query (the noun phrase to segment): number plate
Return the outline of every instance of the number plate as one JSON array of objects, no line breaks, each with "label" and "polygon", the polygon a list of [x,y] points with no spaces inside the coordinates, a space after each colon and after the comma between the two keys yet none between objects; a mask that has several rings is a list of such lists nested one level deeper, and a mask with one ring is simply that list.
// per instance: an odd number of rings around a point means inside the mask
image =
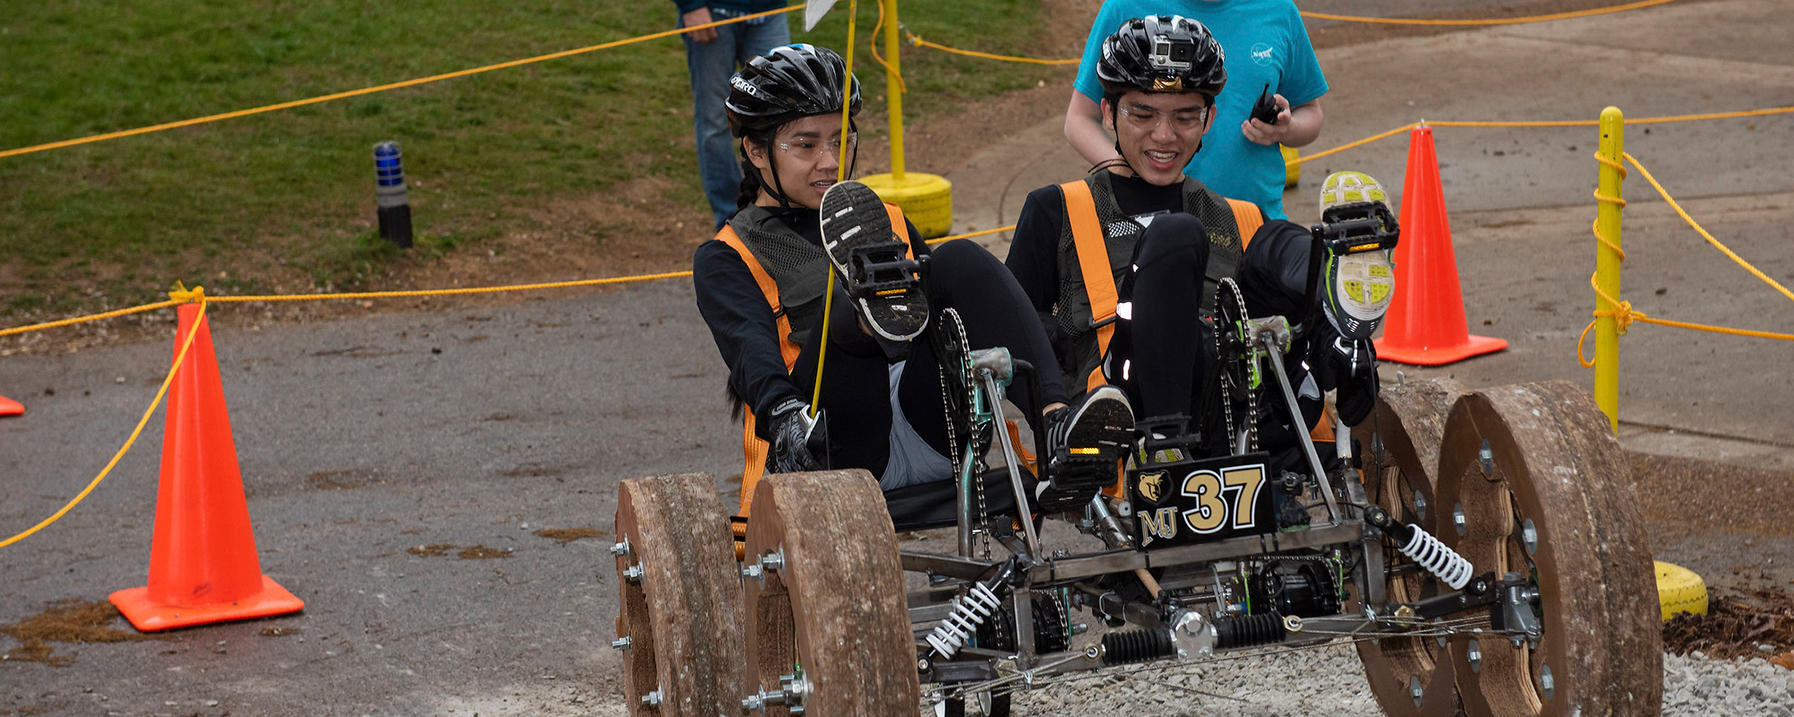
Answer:
[{"label": "number plate", "polygon": [[1147,549],[1212,541],[1230,537],[1274,532],[1277,528],[1267,467],[1268,453],[1154,464],[1127,472],[1129,499],[1133,505],[1136,545]]}]

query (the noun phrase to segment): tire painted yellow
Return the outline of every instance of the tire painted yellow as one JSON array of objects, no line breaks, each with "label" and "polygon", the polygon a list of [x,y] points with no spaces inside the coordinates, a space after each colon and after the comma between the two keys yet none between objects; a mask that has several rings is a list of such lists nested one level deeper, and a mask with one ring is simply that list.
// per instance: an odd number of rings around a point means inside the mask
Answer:
[{"label": "tire painted yellow", "polygon": [[1295,162],[1299,157],[1299,151],[1295,148],[1279,145],[1286,168],[1286,182],[1285,189],[1295,188],[1298,184],[1301,174],[1301,164]]},{"label": "tire painted yellow", "polygon": [[859,180],[878,194],[882,200],[898,205],[924,238],[929,239],[945,236],[951,231],[953,224],[951,182],[937,175],[913,172],[906,172],[901,183],[892,174],[880,174],[864,177]]},{"label": "tire painted yellow", "polygon": [[1699,615],[1708,613],[1709,597],[1704,581],[1699,575],[1683,567],[1659,561],[1654,561],[1657,584],[1661,608],[1661,618],[1665,621],[1680,613],[1686,612]]}]

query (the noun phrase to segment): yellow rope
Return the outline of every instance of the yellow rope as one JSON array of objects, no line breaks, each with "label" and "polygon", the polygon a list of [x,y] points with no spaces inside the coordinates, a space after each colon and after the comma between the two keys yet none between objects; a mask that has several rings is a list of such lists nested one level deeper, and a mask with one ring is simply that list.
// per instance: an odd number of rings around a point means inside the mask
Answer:
[{"label": "yellow rope", "polygon": [[[1794,341],[1794,334],[1740,329],[1653,318],[1634,308],[1629,301],[1623,301],[1603,291],[1597,283],[1595,275],[1591,274],[1590,285],[1595,293],[1615,308],[1608,310],[1596,310],[1591,313],[1593,318],[1578,338],[1576,359],[1585,368],[1592,368],[1595,362],[1585,358],[1584,347],[1587,334],[1593,329],[1600,318],[1615,317],[1619,335],[1625,335],[1633,322],[1640,322],[1733,335]],[[1636,158],[1624,152],[1623,159],[1631,163],[1681,217],[1710,243],[1748,271],[1792,300],[1794,293],[1759,270],[1720,242],[1695,221]],[[1609,237],[1601,234],[1598,222],[1594,226],[1594,233],[1601,244],[1614,252],[1622,263],[1627,259],[1624,250]],[[1597,161],[1618,171],[1623,179],[1629,172],[1620,162],[1603,157],[1597,153],[1593,156]],[[1623,208],[1628,203],[1622,198],[1603,195],[1597,189],[1593,196],[1600,202],[1616,204]]]},{"label": "yellow rope", "polygon": [[[143,414],[129,437],[97,476],[76,496],[56,513],[28,529],[0,542],[0,549],[13,544],[56,522],[89,495],[110,472],[134,444],[144,427],[159,405],[188,353],[206,312],[206,303],[201,296],[199,314],[183,340],[170,369],[151,404]],[[173,301],[166,304],[184,303]]]},{"label": "yellow rope", "polygon": [[343,299],[405,298],[446,295],[466,295],[582,287],[609,284],[638,282],[692,276],[692,271],[684,271],[597,279],[500,286],[445,289],[282,295],[219,296],[207,298],[213,302],[297,301]]},{"label": "yellow rope", "polygon": [[121,131],[0,151],[0,158],[8,157],[126,137],[281,110],[430,83],[572,56],[721,26],[794,11],[805,7],[800,4],[779,9],[732,18],[528,58],[305,99],[292,101]]},{"label": "yellow rope", "polygon": [[[1438,127],[1473,128],[1525,128],[1597,126],[1598,120],[1566,120],[1562,121],[1427,121],[1423,123],[1409,123],[1388,131],[1344,145],[1286,162],[1286,166],[1307,162],[1361,146],[1411,129],[1422,124]],[[1628,119],[1628,124],[1654,124],[1739,118],[1794,113],[1794,106],[1717,113],[1709,113],[1636,119]]]},{"label": "yellow rope", "polygon": [[[447,295],[483,294],[519,291],[582,287],[608,284],[640,282],[672,278],[691,277],[692,271],[683,271],[598,279],[487,287],[473,287],[469,288],[286,295],[206,296],[208,302],[227,303],[373,299],[382,298],[408,298]],[[188,301],[184,298],[78,317],[0,330],[0,337],[55,328],[169,307]],[[179,292],[171,292],[172,297]]]},{"label": "yellow rope", "polygon": [[[690,271],[682,271],[601,279],[473,288],[289,295],[266,295],[207,297],[212,302],[294,301],[425,297],[443,295],[477,294],[578,287],[657,280],[692,276]],[[180,302],[168,301],[43,323],[0,330],[0,337],[50,329],[169,307]],[[1629,119],[1630,125],[1725,119],[1794,113],[1794,106],[1730,112]],[[1424,123],[1431,126],[1458,127],[1522,127],[1593,126],[1595,121],[1531,121],[1497,122],[1438,121]],[[1410,123],[1369,137],[1294,160],[1287,164],[1299,164],[1325,157],[1389,137],[1411,129],[1422,123]],[[968,238],[1012,230],[1015,226],[1010,226],[929,240],[928,244],[937,244],[960,238]],[[1787,289],[1775,284],[1786,295]]]},{"label": "yellow rope", "polygon": [[1645,0],[1623,5],[1577,11],[1518,18],[1475,20],[1423,19],[1396,19],[1338,15],[1302,11],[1301,16],[1310,18],[1363,23],[1432,26],[1469,26],[1521,24],[1583,17],[1638,9],[1665,4],[1674,0]]},{"label": "yellow rope", "polygon": [[0,337],[33,332],[138,313],[174,306],[181,302],[171,301],[161,302],[89,315],[0,330]]},{"label": "yellow rope", "polygon": [[[1485,26],[1523,24],[1584,17],[1632,10],[1670,3],[1675,0],[1643,0],[1638,2],[1603,8],[1516,18],[1496,19],[1409,19],[1338,15],[1312,12],[1301,12],[1302,17],[1360,23],[1426,26]],[[912,44],[961,55],[1001,61],[1047,65],[1071,65],[1080,63],[1082,58],[1060,59],[1043,59],[995,54],[954,48],[927,41],[904,28],[905,33]]]},{"label": "yellow rope", "polygon": [[1000,55],[976,51],[958,49],[927,41],[905,28],[904,31],[910,42],[914,45],[931,48],[958,55],[1010,62],[1046,65],[1074,65],[1081,62],[1081,58],[1061,59],[1052,60],[1015,56]]},{"label": "yellow rope", "polygon": [[926,241],[931,245],[937,245],[952,240],[976,237],[1008,231],[1014,229],[1016,225],[1012,225],[1005,226],[992,229],[977,231],[963,234],[947,236]]},{"label": "yellow rope", "polygon": [[1419,123],[1409,123],[1376,135],[1310,155],[1300,157],[1286,162],[1286,166],[1299,164],[1317,159],[1348,150],[1407,131],[1419,125]]},{"label": "yellow rope", "polygon": [[892,72],[891,66],[879,55],[878,46],[880,39],[880,30],[885,19],[884,2],[877,2],[879,11],[875,27],[869,35],[869,43],[870,54],[877,63],[898,80],[899,91],[907,94],[907,83],[899,72]]},{"label": "yellow rope", "polygon": [[1790,300],[1794,300],[1794,293],[1778,282],[1763,273],[1715,238],[1694,220],[1662,186],[1647,169],[1627,152],[1623,157],[1640,171],[1641,175],[1653,186],[1673,209],[1693,228],[1712,245],[1756,277],[1770,285]]}]

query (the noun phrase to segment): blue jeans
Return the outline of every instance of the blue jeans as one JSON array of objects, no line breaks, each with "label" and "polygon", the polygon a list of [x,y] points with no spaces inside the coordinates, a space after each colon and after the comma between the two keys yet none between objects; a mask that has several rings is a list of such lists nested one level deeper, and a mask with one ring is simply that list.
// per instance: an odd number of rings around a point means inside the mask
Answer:
[{"label": "blue jeans", "polygon": [[[717,37],[706,44],[693,41],[690,35],[683,35],[694,100],[695,139],[700,171],[706,196],[715,216],[716,226],[719,230],[737,208],[736,201],[742,176],[725,115],[725,104],[729,91],[729,81],[737,66],[780,46],[790,44],[788,20],[783,14],[714,28]],[[743,13],[711,7],[712,20],[720,20],[739,16]]]}]

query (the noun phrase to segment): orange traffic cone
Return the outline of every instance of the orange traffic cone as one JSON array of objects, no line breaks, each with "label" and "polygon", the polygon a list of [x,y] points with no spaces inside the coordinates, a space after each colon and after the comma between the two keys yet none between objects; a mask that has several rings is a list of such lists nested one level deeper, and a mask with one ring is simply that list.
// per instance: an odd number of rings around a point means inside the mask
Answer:
[{"label": "orange traffic cone", "polygon": [[207,322],[199,318],[198,304],[180,305],[176,352],[189,332],[198,331],[170,389],[158,497],[147,586],[114,592],[109,600],[140,631],[154,631],[193,625],[282,614],[302,610],[303,602],[261,573],[219,373]]},{"label": "orange traffic cone", "polygon": [[24,405],[0,395],[0,417],[21,415],[25,410]]},{"label": "orange traffic cone", "polygon": [[1394,362],[1427,366],[1442,365],[1507,348],[1507,340],[1469,335],[1431,129],[1424,125],[1413,128],[1399,219],[1402,235],[1394,255],[1396,292],[1384,322],[1384,335],[1375,341],[1377,357]]}]

